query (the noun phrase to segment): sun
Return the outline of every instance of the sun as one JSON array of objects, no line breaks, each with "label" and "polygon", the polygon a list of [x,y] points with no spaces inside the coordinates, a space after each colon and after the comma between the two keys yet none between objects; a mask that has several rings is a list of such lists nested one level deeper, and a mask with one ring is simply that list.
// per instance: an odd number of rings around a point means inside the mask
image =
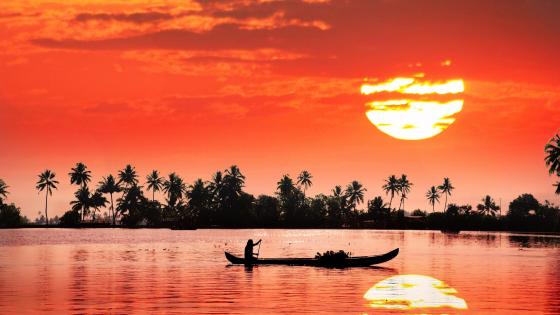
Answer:
[{"label": "sun", "polygon": [[455,120],[453,116],[462,110],[464,101],[460,96],[464,91],[464,83],[462,79],[432,82],[421,77],[397,77],[383,82],[375,83],[365,82],[361,87],[361,94],[375,96],[375,100],[366,103],[366,116],[379,130],[395,138],[405,140],[418,140],[430,138],[439,134],[449,127]]}]

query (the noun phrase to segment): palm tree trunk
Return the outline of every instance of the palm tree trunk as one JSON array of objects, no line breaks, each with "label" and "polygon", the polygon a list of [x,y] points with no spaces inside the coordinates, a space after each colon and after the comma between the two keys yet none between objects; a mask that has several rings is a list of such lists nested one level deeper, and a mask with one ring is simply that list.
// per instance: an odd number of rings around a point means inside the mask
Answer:
[{"label": "palm tree trunk", "polygon": [[435,202],[433,202],[432,205],[433,206],[432,213],[436,212],[435,211]]},{"label": "palm tree trunk", "polygon": [[391,206],[394,195],[392,194],[391,193],[390,204],[389,202],[389,207],[390,213],[392,211]]},{"label": "palm tree trunk", "polygon": [[447,208],[447,201],[448,195],[446,192],[445,197],[445,203],[444,207],[443,212],[446,212]]},{"label": "palm tree trunk", "polygon": [[153,196],[152,200],[154,203],[155,199],[155,189],[153,189]]},{"label": "palm tree trunk", "polygon": [[115,215],[113,202],[112,193],[110,193],[111,205],[111,209],[113,220],[113,227],[115,224]]},{"label": "palm tree trunk", "polygon": [[47,227],[49,225],[48,216],[48,190],[46,191],[45,204],[45,209],[46,223]]}]

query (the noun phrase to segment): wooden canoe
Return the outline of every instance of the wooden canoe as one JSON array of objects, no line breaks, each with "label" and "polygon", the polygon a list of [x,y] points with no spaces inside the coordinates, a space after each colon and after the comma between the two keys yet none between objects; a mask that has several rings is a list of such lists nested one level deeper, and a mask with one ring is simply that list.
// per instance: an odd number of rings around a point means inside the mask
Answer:
[{"label": "wooden canoe", "polygon": [[[254,260],[246,265],[279,265],[302,266],[334,267],[344,268],[345,267],[364,267],[384,263],[396,257],[399,252],[399,248],[398,248],[381,255],[371,256],[363,256],[351,257],[341,260],[333,261],[323,260],[315,258],[259,258]],[[225,251],[226,259],[233,264],[245,264],[245,259],[234,255]]]}]

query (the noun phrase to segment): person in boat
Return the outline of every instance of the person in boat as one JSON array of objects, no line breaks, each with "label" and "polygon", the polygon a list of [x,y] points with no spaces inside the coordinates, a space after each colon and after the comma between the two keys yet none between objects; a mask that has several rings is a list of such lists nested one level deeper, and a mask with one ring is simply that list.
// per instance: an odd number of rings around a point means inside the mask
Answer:
[{"label": "person in boat", "polygon": [[252,239],[249,239],[247,242],[245,249],[245,255],[244,255],[246,263],[250,261],[256,260],[257,254],[256,255],[253,251],[253,247],[254,247],[260,244],[262,240],[260,240],[255,243],[254,244]]}]

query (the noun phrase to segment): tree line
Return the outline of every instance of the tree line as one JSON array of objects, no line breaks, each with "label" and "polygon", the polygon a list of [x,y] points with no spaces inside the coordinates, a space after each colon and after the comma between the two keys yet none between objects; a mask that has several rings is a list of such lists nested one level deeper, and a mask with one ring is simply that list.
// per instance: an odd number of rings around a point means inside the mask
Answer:
[{"label": "tree line", "polygon": [[[91,184],[91,172],[84,163],[79,162],[68,173],[70,184],[78,187],[68,210],[56,223],[63,226],[76,226],[101,222],[112,225],[189,228],[200,227],[338,227],[492,229],[538,230],[557,231],[560,224],[560,216],[558,208],[547,201],[541,203],[529,194],[523,194],[510,203],[506,216],[498,216],[499,207],[491,196],[487,195],[476,206],[448,204],[448,198],[455,189],[450,179],[446,177],[441,184],[430,187],[424,195],[431,208],[431,213],[417,209],[406,215],[405,202],[414,185],[405,173],[400,176],[392,175],[386,178],[382,187],[388,202],[380,195],[364,203],[366,188],[356,179],[344,187],[337,185],[327,195],[321,194],[311,197],[306,195],[307,189],[313,185],[313,176],[305,169],[295,179],[286,173],[277,183],[275,194],[254,196],[244,191],[246,177],[236,165],[214,173],[208,182],[200,178],[188,185],[182,177],[174,172],[164,177],[156,169],[149,173],[142,182],[135,168],[128,164],[114,176],[110,174],[106,176],[96,185]],[[15,204],[5,204],[9,186],[0,178],[0,226],[16,226],[25,222]],[[45,224],[49,226],[48,199],[60,184],[54,171],[47,169],[38,175],[36,189],[45,195]],[[545,145],[546,161],[550,173],[560,177],[560,136],[556,135]],[[446,198],[441,212],[436,212],[436,204],[440,203],[442,197]],[[560,195],[560,181],[555,184],[556,193]],[[107,209],[106,217],[99,216],[101,209]],[[162,194],[164,201],[156,200],[156,194]],[[395,199],[399,201],[398,208],[392,204]],[[362,203],[366,209],[357,209]]]}]

